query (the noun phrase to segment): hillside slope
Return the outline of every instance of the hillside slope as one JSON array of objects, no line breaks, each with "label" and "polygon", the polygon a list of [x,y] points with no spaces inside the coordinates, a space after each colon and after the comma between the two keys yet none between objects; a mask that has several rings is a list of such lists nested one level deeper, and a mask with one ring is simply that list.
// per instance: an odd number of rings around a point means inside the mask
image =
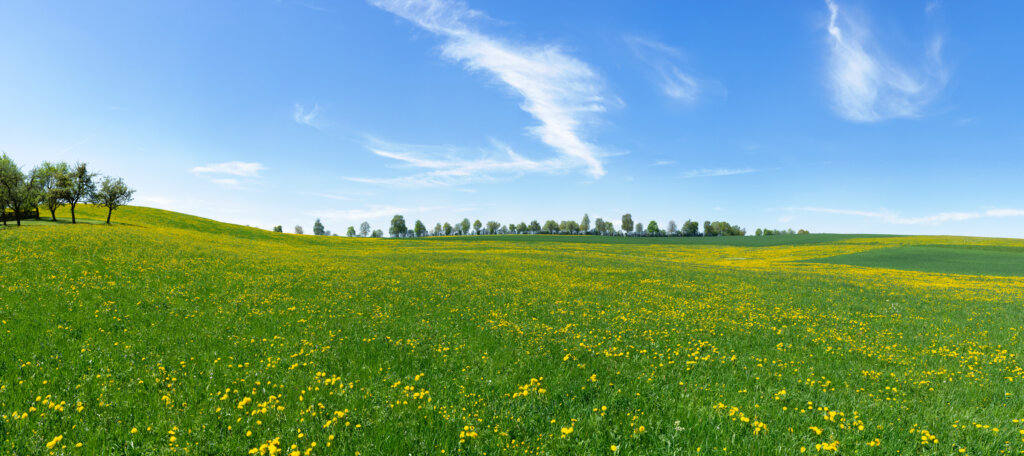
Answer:
[{"label": "hillside slope", "polygon": [[[0,230],[3,261],[0,279],[0,454],[269,454],[272,448],[311,454],[474,454],[501,452],[548,454],[692,454],[696,453],[791,454],[807,450],[920,454],[991,454],[1024,450],[1022,345],[1024,278],[930,273],[814,262],[822,258],[917,245],[981,246],[1003,252],[1024,247],[1020,240],[935,237],[845,237],[779,245],[742,245],[562,242],[546,237],[409,240],[331,238],[273,233],[154,209],[127,207],[115,214],[115,224],[47,224]],[[82,208],[81,217],[103,218],[99,208]]]}]

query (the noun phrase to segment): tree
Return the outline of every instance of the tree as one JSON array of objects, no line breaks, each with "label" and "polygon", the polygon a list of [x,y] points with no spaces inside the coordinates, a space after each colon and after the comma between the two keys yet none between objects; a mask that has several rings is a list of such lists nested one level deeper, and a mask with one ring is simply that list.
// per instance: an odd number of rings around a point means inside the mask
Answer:
[{"label": "tree", "polygon": [[660,232],[658,225],[656,221],[652,220],[653,221],[650,221],[647,227],[647,232],[651,235],[658,235]]},{"label": "tree", "polygon": [[500,229],[501,225],[499,222],[495,221],[489,221],[488,223],[487,221],[487,226],[488,234],[497,234],[497,231]]},{"label": "tree", "polygon": [[762,236],[764,233],[761,228],[757,228],[755,232],[755,236]]},{"label": "tree", "polygon": [[294,233],[297,234],[304,234],[303,228],[299,225],[296,225],[294,228]]},{"label": "tree", "polygon": [[65,198],[65,202],[70,206],[72,218],[72,223],[76,223],[75,209],[77,204],[88,200],[95,191],[96,186],[93,180],[97,173],[89,173],[86,163],[79,162],[72,168],[67,181],[61,186],[66,189]]},{"label": "tree", "polygon": [[405,235],[408,231],[403,215],[395,215],[391,221],[391,225],[389,230],[389,234],[393,237],[400,237]]},{"label": "tree", "polygon": [[416,237],[421,237],[427,234],[427,229],[421,220],[416,220],[414,227],[414,233]]},{"label": "tree", "polygon": [[638,235],[642,235],[644,232],[644,227],[642,223],[643,222],[637,222],[635,226],[635,233]]},{"label": "tree", "polygon": [[325,233],[325,229],[323,225],[320,220],[321,219],[316,219],[313,226],[313,234],[316,235],[324,235]]},{"label": "tree", "polygon": [[67,182],[67,177],[70,172],[68,164],[64,162],[56,163],[44,162],[32,171],[33,176],[38,188],[41,192],[41,200],[43,204],[51,213],[52,220],[56,222],[55,212],[64,202],[64,194],[66,190],[62,185]]},{"label": "tree", "polygon": [[108,213],[106,223],[109,224],[111,217],[113,211],[131,201],[135,190],[128,187],[121,178],[115,179],[109,176],[104,178],[98,191],[96,191],[92,197],[92,201],[99,206],[108,208]]},{"label": "tree", "polygon": [[516,230],[518,234],[522,234],[526,233],[528,229],[527,225],[523,222],[521,222],[516,226]]},{"label": "tree", "polygon": [[366,237],[370,234],[371,228],[370,224],[365,221],[360,224],[359,233],[360,237]]},{"label": "tree", "polygon": [[383,231],[379,229],[376,229],[371,233],[371,237],[375,238],[379,238],[383,237]]},{"label": "tree", "polygon": [[553,220],[547,220],[543,226],[541,231],[549,234],[553,234],[558,232],[559,228],[559,224]]},{"label": "tree", "polygon": [[273,232],[280,233],[284,232],[283,231],[283,227],[280,225],[276,225],[278,226],[273,227]]},{"label": "tree", "polygon": [[460,234],[461,234],[465,235],[470,233],[471,224],[468,218],[464,218],[462,222],[460,222],[459,226],[460,230]]},{"label": "tree", "polygon": [[443,234],[447,236],[452,234],[453,228],[451,224],[447,222],[445,222],[442,228],[443,230]]},{"label": "tree", "polygon": [[587,233],[589,232],[591,227],[590,225],[590,221],[589,214],[585,213],[579,225],[579,228],[581,232]]},{"label": "tree", "polygon": [[21,213],[39,202],[41,194],[32,176],[26,176],[14,162],[4,153],[0,158],[0,199],[4,200],[4,206],[12,208],[15,214],[16,223],[20,227]]},{"label": "tree", "polygon": [[677,226],[675,221],[671,219],[668,223],[667,229],[668,233],[670,236],[674,236],[676,234],[677,230]]},{"label": "tree", "polygon": [[687,220],[683,225],[683,230],[682,232],[684,236],[699,236],[699,223],[691,220]]},{"label": "tree", "polygon": [[703,232],[703,236],[716,236],[718,235],[714,227],[710,221],[704,221],[703,228],[704,228]]},{"label": "tree", "polygon": [[533,220],[529,225],[529,230],[532,234],[536,234],[542,230],[542,228],[540,224],[537,220]]},{"label": "tree", "polygon": [[610,221],[606,221],[605,224],[605,232],[610,234],[611,235],[615,235],[616,233],[615,226],[614,228],[614,223]]},{"label": "tree", "polygon": [[623,231],[627,234],[633,232],[634,226],[631,214],[627,213],[622,216],[621,223],[621,227]]},{"label": "tree", "polygon": [[805,229],[801,229],[796,233],[799,234],[810,234],[810,232]]},{"label": "tree", "polygon": [[480,231],[482,227],[483,226],[481,221],[479,220],[475,220],[472,226],[474,234],[480,234]]},{"label": "tree", "polygon": [[357,233],[355,227],[353,226],[349,226],[346,232],[346,236],[351,237],[355,237]]},{"label": "tree", "polygon": [[598,234],[603,234],[604,232],[604,222],[603,218],[599,217],[594,221],[594,231]]}]

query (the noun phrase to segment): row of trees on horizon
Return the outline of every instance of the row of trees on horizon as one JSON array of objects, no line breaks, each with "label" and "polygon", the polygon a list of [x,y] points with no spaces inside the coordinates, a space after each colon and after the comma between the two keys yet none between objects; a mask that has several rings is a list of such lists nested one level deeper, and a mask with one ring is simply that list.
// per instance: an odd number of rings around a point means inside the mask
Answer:
[{"label": "row of trees on horizon", "polygon": [[[455,223],[438,223],[430,230],[422,221],[416,220],[410,229],[403,215],[396,215],[392,218],[389,230],[390,236],[395,238],[438,236],[470,235],[519,234],[554,234],[624,236],[655,236],[659,237],[682,236],[745,236],[747,232],[744,228],[721,221],[703,221],[703,231],[699,222],[691,220],[684,222],[680,228],[674,220],[669,221],[663,230],[657,222],[652,220],[645,225],[641,222],[634,223],[632,215],[627,213],[622,216],[618,230],[613,222],[598,218],[592,223],[588,213],[578,222],[572,219],[559,222],[550,219],[542,224],[538,221],[503,224],[494,220],[484,223],[479,220],[472,222],[467,218]],[[369,222],[363,222],[359,227],[349,226],[345,235],[349,237],[383,237],[383,231],[379,229],[372,230]],[[755,232],[756,236],[788,234],[808,234],[806,230],[795,231],[791,229],[783,230],[758,228]],[[325,228],[318,218],[313,225],[313,235],[338,235]],[[297,224],[294,229],[295,234],[304,234],[303,227]],[[276,232],[283,232],[283,227],[279,225],[272,229]]]},{"label": "row of trees on horizon", "polygon": [[57,220],[55,213],[61,206],[66,205],[70,207],[72,223],[76,223],[75,208],[79,203],[92,203],[109,209],[106,221],[109,225],[113,211],[131,201],[135,190],[129,188],[122,179],[104,175],[100,180],[98,174],[90,171],[86,163],[78,163],[71,165],[64,162],[54,163],[44,162],[27,173],[4,153],[0,157],[0,217],[5,227],[10,219],[16,220],[17,226],[21,226],[21,220],[29,218],[40,219],[40,206],[48,210],[53,221]]}]

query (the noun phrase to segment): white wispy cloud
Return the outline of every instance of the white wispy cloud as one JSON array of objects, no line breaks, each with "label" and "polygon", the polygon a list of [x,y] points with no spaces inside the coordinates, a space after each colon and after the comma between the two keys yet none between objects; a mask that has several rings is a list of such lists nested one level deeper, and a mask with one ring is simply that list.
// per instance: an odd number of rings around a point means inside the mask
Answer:
[{"label": "white wispy cloud", "polygon": [[919,116],[922,109],[946,86],[948,75],[941,58],[943,40],[939,35],[929,41],[925,55],[925,62],[920,68],[911,70],[889,58],[872,37],[866,26],[843,11],[834,0],[825,0],[830,14],[827,28],[830,51],[828,67],[829,73],[829,84],[832,91],[836,110],[842,117],[855,122],[872,122],[894,118]]},{"label": "white wispy cloud", "polygon": [[689,103],[695,102],[702,91],[702,85],[696,77],[680,69],[676,62],[682,57],[682,53],[677,49],[656,41],[633,36],[625,36],[625,40],[636,57],[646,63],[654,71],[659,88],[668,96],[678,101]]},{"label": "white wispy cloud", "polygon": [[736,168],[734,169],[720,168],[714,169],[705,169],[693,170],[685,173],[681,176],[685,178],[710,177],[717,177],[744,174],[756,172],[756,170],[752,168]]},{"label": "white wispy cloud", "polygon": [[409,188],[442,187],[454,187],[471,183],[494,182],[520,176],[525,173],[552,173],[560,171],[571,165],[566,163],[567,157],[554,157],[542,160],[533,160],[520,155],[504,144],[493,142],[493,148],[482,152],[482,156],[478,158],[463,158],[469,153],[453,148],[448,148],[391,143],[371,138],[368,148],[376,155],[396,161],[401,168],[416,168],[424,171],[412,175],[390,178],[345,177],[348,181]]},{"label": "white wispy cloud", "polygon": [[673,160],[658,160],[651,165],[654,166],[665,166],[677,164],[677,161]]},{"label": "white wispy cloud", "polygon": [[210,180],[212,182],[216,184],[228,187],[236,187],[240,185],[240,183],[237,179],[227,178],[215,178]]},{"label": "white wispy cloud", "polygon": [[798,208],[788,208],[788,210],[796,211],[820,213],[855,216],[880,220],[886,223],[900,225],[916,225],[920,224],[935,225],[945,222],[957,222],[983,218],[1024,216],[1024,210],[1016,209],[992,209],[983,211],[963,212],[944,212],[936,214],[914,217],[906,217],[896,212],[883,209],[878,211],[871,211],[810,207],[802,207]]},{"label": "white wispy cloud", "polygon": [[311,110],[307,111],[303,105],[296,103],[294,106],[294,113],[293,117],[295,122],[305,125],[314,127],[318,127],[317,117],[320,112],[319,104],[315,104]]},{"label": "white wispy cloud", "polygon": [[268,169],[264,165],[254,162],[231,161],[227,162],[193,167],[189,171],[198,174],[225,174],[246,177],[257,177],[261,171]]},{"label": "white wispy cloud", "polygon": [[589,124],[593,116],[606,110],[609,103],[604,96],[602,80],[587,64],[570,56],[556,45],[522,45],[484,34],[469,23],[485,15],[457,1],[435,0],[371,0],[372,4],[412,22],[421,28],[444,38],[442,53],[445,57],[464,64],[470,70],[487,73],[517,92],[524,99],[520,107],[541,123],[529,129],[531,133],[558,152],[561,159],[550,162],[565,168],[582,166],[590,176],[596,178],[605,175],[600,149],[582,137],[584,127]]}]

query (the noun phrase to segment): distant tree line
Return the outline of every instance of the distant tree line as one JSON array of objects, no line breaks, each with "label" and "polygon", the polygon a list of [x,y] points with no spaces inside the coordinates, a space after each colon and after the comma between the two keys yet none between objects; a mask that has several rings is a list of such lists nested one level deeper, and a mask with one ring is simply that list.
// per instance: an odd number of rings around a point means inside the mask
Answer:
[{"label": "distant tree line", "polygon": [[795,231],[791,228],[782,230],[776,229],[758,228],[755,232],[756,236],[786,235],[799,234],[809,234],[808,230],[802,229]]},{"label": "distant tree line", "polygon": [[121,178],[105,176],[98,180],[98,174],[90,171],[86,163],[77,163],[72,166],[62,162],[58,163],[44,162],[27,173],[4,153],[0,157],[0,218],[5,226],[12,218],[19,227],[22,219],[31,218],[40,219],[40,206],[49,211],[53,221],[57,221],[55,213],[63,205],[69,206],[72,218],[72,223],[76,223],[75,209],[79,203],[92,203],[109,209],[106,221],[109,225],[113,211],[131,201],[135,190],[129,188]]},{"label": "distant tree line", "polygon": [[[655,221],[650,221],[645,225],[640,222],[634,223],[632,214],[623,214],[618,229],[613,222],[598,218],[592,221],[588,214],[584,214],[581,220],[546,221],[542,224],[538,221],[511,223],[503,224],[497,221],[489,221],[485,223],[479,220],[471,222],[468,218],[452,223],[438,223],[430,230],[421,220],[416,220],[410,228],[403,215],[395,215],[390,222],[389,235],[396,238],[410,237],[473,235],[518,234],[547,234],[654,237],[693,236],[746,236],[745,228],[722,221],[704,221],[703,225],[697,221],[687,220],[680,226],[673,220],[668,221],[664,229]],[[347,228],[346,237],[383,237],[383,230],[371,230],[369,222],[363,222],[357,231],[353,225]],[[776,230],[758,229],[756,235],[794,234],[793,230],[784,231]],[[314,235],[331,235],[330,231],[326,231],[318,218],[314,225]],[[302,235],[302,226],[296,226],[295,232]],[[284,232],[280,225],[273,228],[275,232]],[[800,230],[799,234],[806,234],[807,230]]]}]

